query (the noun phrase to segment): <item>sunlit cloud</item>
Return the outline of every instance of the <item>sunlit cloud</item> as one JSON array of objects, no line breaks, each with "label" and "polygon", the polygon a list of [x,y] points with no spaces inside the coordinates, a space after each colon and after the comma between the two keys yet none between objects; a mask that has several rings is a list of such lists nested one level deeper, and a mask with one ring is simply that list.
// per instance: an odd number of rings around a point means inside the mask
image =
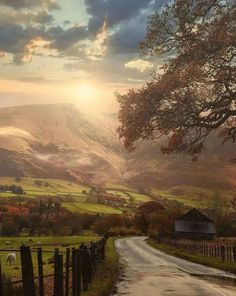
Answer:
[{"label": "sunlit cloud", "polygon": [[89,51],[89,57],[96,60],[101,60],[103,55],[105,52],[107,48],[106,42],[108,38],[108,24],[107,19],[105,19],[102,26],[101,30],[97,33],[95,40],[94,40],[91,48]]},{"label": "sunlit cloud", "polygon": [[125,66],[127,68],[132,68],[136,69],[141,72],[143,72],[149,69],[152,69],[154,67],[153,63],[149,62],[151,61],[147,61],[140,59],[135,59],[137,60],[133,60],[126,63]]}]

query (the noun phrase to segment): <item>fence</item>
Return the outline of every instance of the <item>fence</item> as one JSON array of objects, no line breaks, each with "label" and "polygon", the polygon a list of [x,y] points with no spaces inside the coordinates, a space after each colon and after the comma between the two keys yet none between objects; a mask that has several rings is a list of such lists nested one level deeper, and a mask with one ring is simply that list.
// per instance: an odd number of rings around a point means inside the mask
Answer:
[{"label": "fence", "polygon": [[166,238],[159,238],[156,240],[160,243],[161,243],[165,244],[173,248],[182,250],[187,253],[206,257],[214,258],[225,261],[232,262],[236,262],[236,246],[234,245],[228,245],[216,243],[204,243],[196,242],[192,243],[188,242],[174,240]]},{"label": "fence", "polygon": [[[47,296],[51,295],[58,296],[80,296],[82,291],[87,291],[95,273],[98,266],[105,258],[105,247],[108,236],[106,235],[101,240],[87,244],[81,244],[79,248],[68,248],[63,252],[56,248],[53,252],[54,270],[53,274],[44,275],[43,262],[43,254],[44,252],[41,247],[36,250],[32,250],[27,246],[21,246],[20,250],[9,250],[12,252],[20,252],[21,262],[21,269],[22,279],[18,281],[12,281],[12,285],[17,285],[22,284],[23,289],[22,296]],[[4,288],[3,271],[0,262],[0,296],[9,296],[4,294]],[[45,279],[47,279],[51,278],[53,282],[53,290],[51,293],[45,292]],[[37,252],[37,267],[38,275],[34,277],[34,268],[32,258],[32,253]]]}]

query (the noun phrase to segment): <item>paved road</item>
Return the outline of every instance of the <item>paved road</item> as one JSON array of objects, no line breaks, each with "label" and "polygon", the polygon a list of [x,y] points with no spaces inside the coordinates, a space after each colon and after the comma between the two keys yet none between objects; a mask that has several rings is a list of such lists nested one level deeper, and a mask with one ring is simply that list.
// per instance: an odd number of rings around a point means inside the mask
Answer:
[{"label": "paved road", "polygon": [[122,280],[117,286],[117,291],[116,296],[170,296],[236,296],[236,276],[216,269],[193,263],[168,255],[153,248],[147,245],[144,237],[136,237],[121,239],[116,241],[116,247],[125,266],[124,275]]}]

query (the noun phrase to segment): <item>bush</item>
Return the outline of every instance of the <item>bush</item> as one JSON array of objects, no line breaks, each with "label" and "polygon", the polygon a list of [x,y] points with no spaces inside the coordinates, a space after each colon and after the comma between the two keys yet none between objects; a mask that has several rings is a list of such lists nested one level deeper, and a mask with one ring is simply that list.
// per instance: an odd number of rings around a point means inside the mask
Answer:
[{"label": "bush", "polygon": [[122,236],[141,235],[141,230],[138,229],[134,227],[132,227],[128,228],[124,226],[122,227],[115,227],[111,228],[109,232],[112,236],[116,236],[120,235]]}]

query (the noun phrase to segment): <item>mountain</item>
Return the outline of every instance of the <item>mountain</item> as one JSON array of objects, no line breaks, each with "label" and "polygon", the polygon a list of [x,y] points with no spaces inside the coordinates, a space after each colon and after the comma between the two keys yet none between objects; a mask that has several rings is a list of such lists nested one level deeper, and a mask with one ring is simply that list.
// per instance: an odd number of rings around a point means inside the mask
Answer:
[{"label": "mountain", "polygon": [[212,137],[207,145],[207,149],[196,163],[187,158],[178,155],[164,156],[160,153],[160,142],[144,142],[139,149],[133,153],[125,152],[116,134],[117,122],[116,115],[110,114],[104,114],[96,117],[82,112],[75,106],[70,104],[55,104],[53,105],[38,105],[0,108],[0,176],[26,176],[67,178],[72,178],[85,183],[102,183],[109,182],[125,183],[137,187],[155,186],[160,187],[170,187],[180,185],[195,185],[207,187],[233,188],[236,184],[235,178],[236,174],[236,166],[231,163],[230,159],[235,150],[233,146],[222,147],[216,137]]},{"label": "mountain", "polygon": [[84,182],[100,182],[120,179],[119,172],[125,161],[121,155],[122,148],[112,130],[109,126],[101,125],[96,126],[87,116],[79,111],[75,106],[68,104],[57,104],[55,105],[40,105],[13,107],[0,109],[0,175],[28,175],[42,177],[61,177],[65,178],[72,177]]}]

